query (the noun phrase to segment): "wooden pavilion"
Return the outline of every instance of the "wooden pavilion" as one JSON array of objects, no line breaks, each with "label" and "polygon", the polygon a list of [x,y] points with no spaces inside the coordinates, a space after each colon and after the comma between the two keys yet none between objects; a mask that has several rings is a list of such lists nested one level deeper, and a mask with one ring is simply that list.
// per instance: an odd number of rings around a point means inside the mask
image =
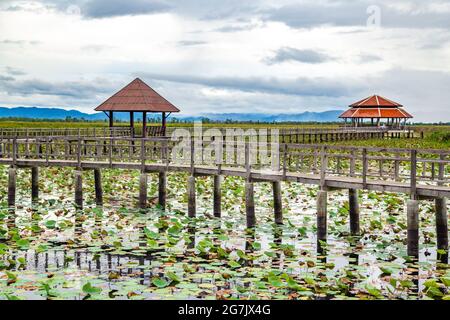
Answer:
[{"label": "wooden pavilion", "polygon": [[[405,125],[407,120],[413,118],[413,116],[404,110],[402,105],[398,103],[377,95],[374,95],[350,105],[350,109],[344,112],[339,118],[345,119],[346,125],[348,119],[351,119],[351,123],[353,127],[373,126],[374,127],[386,126],[390,128],[394,128],[398,129]],[[368,124],[363,121],[370,118],[370,124]]]},{"label": "wooden pavilion", "polygon": [[[159,136],[166,136],[166,122],[171,113],[181,111],[160,95],[153,89],[140,79],[137,78],[104,102],[95,109],[97,111],[103,111],[109,118],[109,125],[112,129],[114,125],[114,113],[121,112],[130,112],[130,126],[133,137],[135,132],[134,117],[134,113],[142,111],[143,117],[142,137],[146,137],[150,135]],[[162,113],[162,120],[161,127],[150,127],[154,129],[149,132],[147,124],[147,113]]]}]

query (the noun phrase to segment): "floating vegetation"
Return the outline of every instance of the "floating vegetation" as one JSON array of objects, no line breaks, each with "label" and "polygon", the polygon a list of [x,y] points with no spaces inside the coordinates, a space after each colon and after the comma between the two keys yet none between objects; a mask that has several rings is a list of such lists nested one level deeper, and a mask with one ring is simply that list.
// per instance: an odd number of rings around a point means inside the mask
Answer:
[{"label": "floating vegetation", "polygon": [[[317,252],[315,202],[318,188],[295,183],[282,183],[284,224],[280,226],[273,223],[273,203],[271,183],[255,184],[257,227],[253,230],[245,229],[244,180],[227,176],[223,181],[222,219],[214,218],[212,212],[212,178],[197,178],[197,218],[187,218],[186,174],[168,174],[167,212],[162,211],[157,205],[158,175],[149,174],[149,210],[135,210],[139,180],[138,171],[104,170],[103,183],[105,208],[97,208],[95,204],[92,172],[85,171],[85,210],[76,211],[73,204],[73,173],[70,169],[42,168],[40,182],[41,198],[38,204],[30,204],[30,175],[22,169],[18,174],[18,206],[15,211],[7,209],[5,188],[0,189],[0,299],[326,299],[450,299],[450,266],[438,260],[446,252],[436,251],[435,223],[433,202],[422,201],[420,205],[420,224],[421,248],[419,261],[412,261],[406,254],[406,216],[404,208],[407,199],[404,195],[370,192],[360,192],[361,220],[361,237],[350,237],[348,193],[339,191],[329,193],[328,222],[328,241],[320,243],[323,251]],[[7,167],[0,168],[0,184],[7,186]]]}]

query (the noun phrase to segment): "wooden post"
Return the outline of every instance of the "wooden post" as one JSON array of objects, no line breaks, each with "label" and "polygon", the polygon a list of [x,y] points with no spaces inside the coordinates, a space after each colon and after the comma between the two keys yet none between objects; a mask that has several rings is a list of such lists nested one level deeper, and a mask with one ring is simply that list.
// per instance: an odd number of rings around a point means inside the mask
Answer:
[{"label": "wooden post", "polygon": [[[395,160],[394,167],[394,177],[397,182],[399,180],[400,168],[400,162],[399,160]],[[400,158],[401,154],[397,152],[395,156],[396,158]]]},{"label": "wooden post", "polygon": [[135,138],[134,137],[134,113],[132,110],[130,113],[130,123],[131,137]]},{"label": "wooden post", "polygon": [[188,216],[193,219],[196,215],[196,193],[195,178],[192,174],[188,179],[188,184],[187,188],[188,196]]},{"label": "wooden post", "polygon": [[283,224],[282,202],[281,184],[280,180],[272,183],[273,187],[274,207],[275,223],[278,224]]},{"label": "wooden post", "polygon": [[325,146],[323,146],[321,150],[321,161],[320,180],[320,185],[321,189],[324,189],[326,185],[326,173],[328,166],[328,162],[327,147]]},{"label": "wooden post", "polygon": [[158,194],[158,202],[162,210],[165,210],[166,208],[166,191],[167,177],[167,173],[165,172],[161,172],[159,173]]},{"label": "wooden post", "polygon": [[322,190],[319,190],[317,196],[317,239],[321,241],[326,241],[327,235],[327,192]]},{"label": "wooden post", "polygon": [[16,168],[11,166],[9,169],[8,174],[8,207],[13,208],[11,207],[15,207],[16,199],[16,184],[17,180],[16,175]]},{"label": "wooden post", "polygon": [[367,154],[367,150],[365,147],[362,152],[362,161],[363,167],[362,176],[363,188],[366,189],[367,187],[367,181],[368,165]]},{"label": "wooden post", "polygon": [[354,189],[349,189],[349,205],[350,227],[350,231],[352,236],[356,236],[360,234],[360,210],[358,200],[358,190]]},{"label": "wooden post", "polygon": [[213,202],[214,200],[213,206],[214,216],[218,218],[222,217],[221,216],[221,184],[222,176],[220,175],[214,175],[214,189]]},{"label": "wooden post", "polygon": [[143,129],[142,127],[143,132],[142,137],[145,138],[147,137],[147,112],[143,112]]},{"label": "wooden post", "polygon": [[439,249],[448,251],[448,220],[447,203],[446,198],[435,198],[436,220],[436,225],[437,243],[437,247],[439,251]]},{"label": "wooden post", "polygon": [[246,212],[247,228],[251,228],[255,227],[256,223],[255,209],[254,198],[254,183],[247,181],[246,180],[245,187],[245,196]]},{"label": "wooden post", "polygon": [[39,187],[38,183],[39,171],[38,167],[32,167],[31,170],[31,189],[32,187],[31,194],[32,202],[37,202],[39,198]]},{"label": "wooden post", "polygon": [[99,206],[103,206],[103,191],[102,186],[101,173],[100,169],[94,169],[94,181],[95,187],[96,205]]},{"label": "wooden post", "polygon": [[407,205],[407,255],[418,258],[419,252],[419,202],[416,200],[408,200]]},{"label": "wooden post", "polygon": [[166,117],[166,113],[164,112],[162,112],[162,135],[165,136],[166,136],[166,122],[167,118]]},{"label": "wooden post", "polygon": [[410,163],[411,161],[410,181],[410,195],[412,200],[415,200],[417,196],[417,150],[413,149],[412,151],[411,149],[411,158]]},{"label": "wooden post", "polygon": [[75,170],[74,174],[75,190],[75,205],[77,209],[83,209],[83,200],[82,181],[82,171],[80,170]]},{"label": "wooden post", "polygon": [[148,178],[146,173],[145,172],[141,172],[139,183],[139,208],[142,209],[146,209],[147,207],[147,190]]},{"label": "wooden post", "polygon": [[113,115],[113,111],[109,111],[109,127],[112,128],[114,123]]},{"label": "wooden post", "polygon": [[356,160],[356,154],[354,149],[351,150],[350,161],[350,176],[353,177],[355,176]]}]

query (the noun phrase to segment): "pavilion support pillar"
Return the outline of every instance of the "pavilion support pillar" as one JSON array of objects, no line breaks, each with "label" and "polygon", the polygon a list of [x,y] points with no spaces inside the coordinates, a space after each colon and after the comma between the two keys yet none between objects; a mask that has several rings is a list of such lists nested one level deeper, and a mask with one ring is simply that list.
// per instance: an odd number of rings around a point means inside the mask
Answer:
[{"label": "pavilion support pillar", "polygon": [[130,113],[130,123],[131,137],[135,138],[134,137],[135,135],[134,132],[134,113],[132,110]]},{"label": "pavilion support pillar", "polygon": [[276,181],[272,183],[273,187],[274,207],[275,224],[283,224],[282,202],[281,182],[280,181]]},{"label": "pavilion support pillar", "polygon": [[407,205],[407,255],[418,258],[419,254],[419,202],[416,200],[408,200]]},{"label": "pavilion support pillar", "polygon": [[195,184],[196,184],[195,178],[192,174],[188,179],[187,194],[188,192],[188,217],[193,218],[196,216],[196,188]]},{"label": "pavilion support pillar", "polygon": [[352,236],[356,236],[360,234],[360,209],[358,201],[358,190],[354,189],[349,189],[349,204],[350,226],[350,231]]},{"label": "pavilion support pillar", "polygon": [[165,210],[166,208],[166,198],[167,190],[166,192],[167,176],[167,172],[160,172],[159,175],[158,194],[158,202],[162,210]]},{"label": "pavilion support pillar", "polygon": [[215,217],[220,218],[221,216],[221,188],[222,176],[220,175],[214,175],[214,185],[213,204],[213,212]]},{"label": "pavilion support pillar", "polygon": [[99,206],[103,206],[103,191],[102,186],[101,173],[100,169],[94,169],[94,181],[95,189],[96,205]]},{"label": "pavilion support pillar", "polygon": [[448,221],[447,202],[446,198],[435,198],[436,221],[437,246],[438,250],[448,250]]},{"label": "pavilion support pillar", "polygon": [[114,124],[113,111],[109,111],[109,127],[112,128]]},{"label": "pavilion support pillar", "polygon": [[143,112],[143,126],[142,131],[143,129],[142,137],[145,138],[147,137],[147,112]]},{"label": "pavilion support pillar", "polygon": [[17,181],[16,172],[16,168],[12,166],[9,168],[8,175],[8,207],[11,207],[9,208],[15,207],[16,199],[16,187]]},{"label": "pavilion support pillar", "polygon": [[83,208],[83,199],[82,180],[82,173],[81,169],[77,169],[74,173],[75,194],[75,205],[76,209],[82,210]]},{"label": "pavilion support pillar", "polygon": [[166,117],[166,113],[164,112],[162,112],[162,135],[165,136],[166,136],[166,122],[167,118]]},{"label": "pavilion support pillar", "polygon": [[31,170],[31,194],[32,202],[36,203],[39,199],[39,187],[38,183],[39,175],[39,171],[38,167],[32,167]]}]

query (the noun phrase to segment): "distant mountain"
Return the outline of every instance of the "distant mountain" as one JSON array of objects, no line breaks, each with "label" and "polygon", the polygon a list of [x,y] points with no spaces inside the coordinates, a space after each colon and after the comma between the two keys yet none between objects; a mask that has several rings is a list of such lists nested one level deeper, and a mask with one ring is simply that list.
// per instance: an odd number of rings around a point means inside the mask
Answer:
[{"label": "distant mountain", "polygon": [[182,117],[183,120],[194,121],[204,119],[208,119],[212,121],[219,121],[223,122],[228,120],[245,122],[249,121],[258,122],[332,122],[339,121],[339,115],[344,112],[341,110],[331,110],[333,111],[319,112],[307,112],[292,114],[273,114],[251,113],[235,113],[213,114],[205,114],[201,116],[188,116]]},{"label": "distant mountain", "polygon": [[41,119],[49,119],[54,120],[70,118],[92,120],[102,120],[108,118],[102,113],[92,114],[88,114],[75,110],[68,110],[57,108],[24,107],[6,108],[0,107],[0,118],[18,118]]},{"label": "distant mountain", "polygon": [[[193,115],[173,114],[170,118],[190,122],[204,120],[223,122],[227,121],[254,122],[333,122],[339,120],[339,115],[344,111],[340,110],[332,110],[324,112],[306,112],[294,114],[273,114],[251,113],[231,113],[215,114]],[[0,107],[0,118],[18,118],[37,119],[64,120],[68,118],[77,119],[84,119],[90,121],[102,121],[108,119],[104,113],[87,114],[76,110],[68,110],[57,108],[24,107],[6,108]],[[118,120],[129,121],[129,113],[118,113],[113,116]],[[135,120],[140,120],[143,116],[137,112]],[[160,114],[156,114],[152,117],[159,118]]]}]

